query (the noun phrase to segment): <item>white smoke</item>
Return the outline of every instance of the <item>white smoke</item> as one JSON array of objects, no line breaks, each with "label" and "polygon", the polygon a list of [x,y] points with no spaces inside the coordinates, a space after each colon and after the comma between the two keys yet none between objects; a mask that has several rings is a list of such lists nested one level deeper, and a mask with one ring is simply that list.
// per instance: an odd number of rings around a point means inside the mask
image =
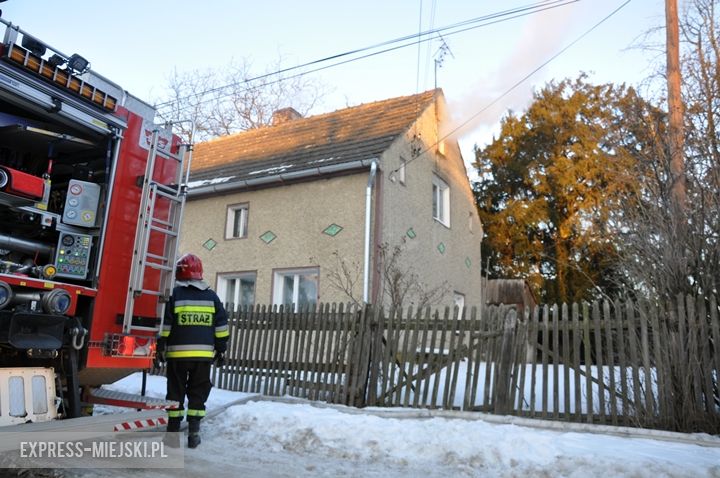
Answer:
[{"label": "white smoke", "polygon": [[510,88],[561,49],[570,41],[568,37],[582,14],[579,4],[572,4],[531,15],[524,23],[510,22],[506,24],[508,29],[517,28],[517,41],[510,55],[491,71],[485,70],[462,95],[449,99],[453,120],[449,129],[454,137],[480,145],[491,141],[492,135],[499,132],[499,121],[510,110],[518,112],[526,108],[532,98],[535,85],[539,86],[545,82],[542,78],[544,68],[505,95]]}]

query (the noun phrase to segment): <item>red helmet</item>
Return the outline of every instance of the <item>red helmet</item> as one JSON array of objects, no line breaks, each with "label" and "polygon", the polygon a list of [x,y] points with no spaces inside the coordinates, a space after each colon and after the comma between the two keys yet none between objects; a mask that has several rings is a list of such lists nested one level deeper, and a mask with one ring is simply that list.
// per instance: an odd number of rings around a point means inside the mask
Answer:
[{"label": "red helmet", "polygon": [[176,280],[202,280],[203,276],[203,268],[201,260],[195,255],[190,253],[186,253],[177,261],[176,268]]}]

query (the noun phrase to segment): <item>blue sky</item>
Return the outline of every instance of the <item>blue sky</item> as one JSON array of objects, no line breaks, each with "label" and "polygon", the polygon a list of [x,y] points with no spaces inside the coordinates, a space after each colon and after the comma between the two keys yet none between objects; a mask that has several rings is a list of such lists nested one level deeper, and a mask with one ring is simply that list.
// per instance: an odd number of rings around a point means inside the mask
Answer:
[{"label": "blue sky", "polygon": [[[201,3],[182,0],[136,0],[114,1],[80,0],[9,0],[0,5],[4,18],[67,54],[78,53],[90,60],[94,69],[148,102],[159,98],[174,68],[182,71],[224,66],[232,59],[249,59],[259,74],[281,57],[286,67],[418,32],[451,24],[519,6],[533,4],[539,0],[366,0],[359,2],[325,0],[248,2],[240,0],[207,0]],[[556,9],[446,37],[452,55],[446,55],[436,81],[444,91],[457,122],[465,122],[511,86],[618,7],[626,0],[582,0]],[[527,105],[534,89],[553,79],[575,77],[582,71],[590,73],[592,81],[637,84],[650,74],[655,55],[638,48],[629,49],[646,30],[664,23],[664,0],[632,0],[627,6],[459,132],[466,161],[470,161],[472,145],[489,142],[503,113],[509,108],[520,110]],[[434,58],[442,43],[438,38],[419,47],[413,46],[312,74],[327,87],[328,95],[313,113],[320,113],[370,101],[411,94],[434,87]]]}]

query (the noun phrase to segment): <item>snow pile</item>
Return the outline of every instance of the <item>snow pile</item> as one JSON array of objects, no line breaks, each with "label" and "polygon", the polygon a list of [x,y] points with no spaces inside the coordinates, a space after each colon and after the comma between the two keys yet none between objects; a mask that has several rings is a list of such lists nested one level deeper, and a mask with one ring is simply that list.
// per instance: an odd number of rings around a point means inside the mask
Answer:
[{"label": "snow pile", "polygon": [[[209,414],[202,424],[202,444],[198,449],[185,451],[185,469],[180,476],[245,477],[267,477],[284,478],[309,476],[416,477],[429,478],[452,477],[594,477],[603,478],[626,477],[720,477],[720,446],[701,446],[685,443],[584,433],[548,430],[483,421],[474,413],[458,413],[459,418],[428,417],[420,418],[418,410],[369,408],[364,410],[306,402],[293,399],[271,400],[249,394],[214,389],[207,403]],[[177,478],[173,470],[124,470],[123,476],[150,478]],[[140,393],[141,375],[135,374],[107,387],[131,393]],[[154,397],[165,397],[165,377],[148,376],[147,394]],[[65,476],[104,478],[118,476],[114,470],[78,470]],[[222,410],[227,405],[241,399],[256,399]],[[691,435],[682,435],[689,443],[698,438]],[[712,437],[702,436],[705,443],[714,444]]]},{"label": "snow pile", "polygon": [[229,408],[219,420],[213,420],[213,437],[240,447],[249,447],[269,453],[298,455],[307,460],[313,456],[318,463],[336,462],[336,472],[341,461],[347,465],[347,472],[370,465],[387,465],[397,473],[388,476],[415,476],[418,472],[425,476],[501,476],[541,475],[574,477],[645,476],[720,476],[720,448],[707,448],[684,444],[583,434],[536,430],[510,425],[499,425],[478,421],[438,418],[384,418],[371,415],[343,413],[337,410],[270,402],[250,402],[243,405]]}]

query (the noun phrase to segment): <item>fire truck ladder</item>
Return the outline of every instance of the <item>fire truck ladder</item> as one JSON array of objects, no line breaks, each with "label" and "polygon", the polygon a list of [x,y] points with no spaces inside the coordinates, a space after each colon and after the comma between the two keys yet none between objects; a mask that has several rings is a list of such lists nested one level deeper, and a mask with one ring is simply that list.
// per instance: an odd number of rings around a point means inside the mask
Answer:
[{"label": "fire truck ladder", "polygon": [[[191,144],[181,146],[177,156],[170,155],[178,164],[175,180],[168,184],[163,184],[153,177],[158,150],[159,131],[156,129],[153,133],[143,182],[140,207],[133,252],[133,260],[131,268],[123,324],[123,334],[131,334],[135,331],[150,331],[158,333],[162,327],[165,307],[174,286],[175,264],[178,247],[179,237],[186,196],[186,189],[192,152]],[[157,316],[160,320],[151,325],[144,323],[133,323],[135,301],[143,295],[158,296]],[[145,274],[147,269],[159,270],[158,290],[144,288]],[[156,239],[159,235],[164,237],[163,254],[150,253],[151,236]]]}]

